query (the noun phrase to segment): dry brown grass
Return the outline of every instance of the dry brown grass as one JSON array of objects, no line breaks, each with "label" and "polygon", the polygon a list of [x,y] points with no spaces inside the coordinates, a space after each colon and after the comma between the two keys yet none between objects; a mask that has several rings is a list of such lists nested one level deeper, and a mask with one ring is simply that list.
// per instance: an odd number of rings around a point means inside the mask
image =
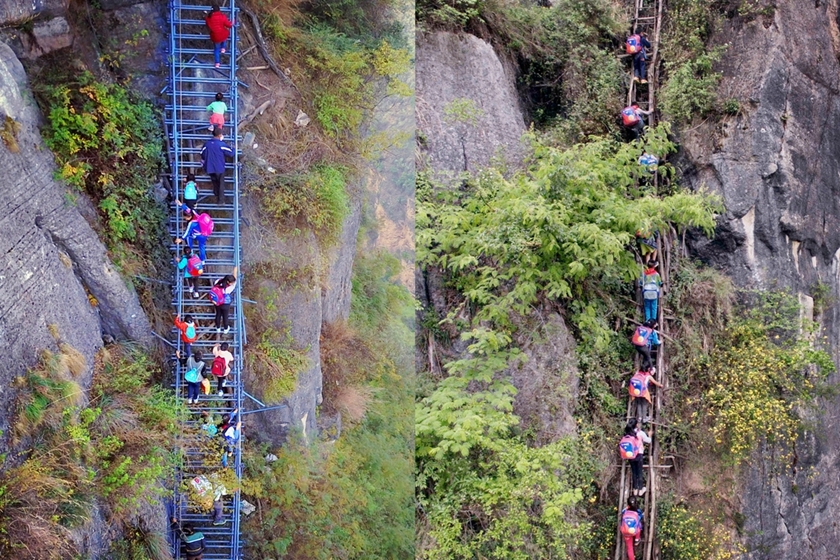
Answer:
[{"label": "dry brown grass", "polygon": [[345,423],[351,424],[360,422],[364,417],[368,409],[369,404],[373,397],[373,390],[367,387],[356,385],[347,385],[338,389],[338,393],[333,404],[336,409],[342,413],[342,417]]},{"label": "dry brown grass", "polygon": [[[323,327],[321,335],[320,347],[323,376],[323,389],[324,407],[328,413],[340,411],[340,402],[355,410],[359,409],[354,404],[366,406],[371,394],[361,387],[361,383],[365,380],[367,371],[375,366],[375,357],[367,346],[346,322],[340,321]],[[360,414],[364,416],[364,409]]]}]

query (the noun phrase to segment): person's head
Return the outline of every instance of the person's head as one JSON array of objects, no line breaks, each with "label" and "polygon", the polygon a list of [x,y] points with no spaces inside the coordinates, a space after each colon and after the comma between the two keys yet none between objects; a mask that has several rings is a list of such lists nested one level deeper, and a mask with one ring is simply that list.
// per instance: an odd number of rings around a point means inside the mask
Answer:
[{"label": "person's head", "polygon": [[192,525],[190,524],[184,524],[182,527],[183,532],[187,535],[191,535],[194,533],[194,529]]},{"label": "person's head", "polygon": [[193,323],[193,319],[191,315],[185,315],[184,320],[185,323]]},{"label": "person's head", "polygon": [[635,435],[637,427],[637,418],[630,418],[627,423],[625,427],[625,435]]},{"label": "person's head", "polygon": [[638,501],[636,497],[631,495],[628,499],[627,504],[628,509],[635,511],[638,511]]},{"label": "person's head", "polygon": [[222,351],[227,351],[229,347],[229,344],[226,342],[222,342],[224,343],[221,343],[220,347]]},{"label": "person's head", "polygon": [[220,10],[220,6],[216,3],[214,2],[211,7],[211,11],[214,12],[219,12]]},{"label": "person's head", "polygon": [[183,205],[183,215],[184,217],[189,219],[193,219],[197,218],[197,216],[187,205]]},{"label": "person's head", "polygon": [[223,93],[219,92],[215,94],[215,101],[223,101],[223,97],[224,99]]},{"label": "person's head", "polygon": [[223,133],[223,131],[222,127],[216,126],[215,125],[212,133],[214,138],[221,138]]},{"label": "person's head", "polygon": [[630,106],[634,109],[638,109],[639,107],[638,103],[636,102],[632,102]]},{"label": "person's head", "polygon": [[183,248],[183,256],[188,258],[192,255],[192,251],[188,246]]},{"label": "person's head", "polygon": [[225,285],[229,285],[235,282],[235,278],[232,274],[228,274],[223,277],[223,280]]},{"label": "person's head", "polygon": [[202,355],[200,351],[195,351],[193,354],[194,359],[197,363],[198,362],[202,361]]},{"label": "person's head", "polygon": [[654,260],[651,260],[648,264],[649,268],[657,268],[658,266],[658,261]]},{"label": "person's head", "polygon": [[651,328],[656,328],[657,324],[657,323],[656,319],[648,319],[648,320],[644,322],[644,326]]},{"label": "person's head", "polygon": [[192,173],[188,173],[186,177],[186,181],[189,182],[194,182],[195,180],[195,175]]}]

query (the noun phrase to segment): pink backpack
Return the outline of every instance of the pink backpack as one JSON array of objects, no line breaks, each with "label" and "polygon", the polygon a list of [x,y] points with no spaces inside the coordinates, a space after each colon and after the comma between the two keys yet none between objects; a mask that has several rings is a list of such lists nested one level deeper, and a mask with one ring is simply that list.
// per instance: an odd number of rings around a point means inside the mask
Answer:
[{"label": "pink backpack", "polygon": [[209,214],[205,213],[201,213],[197,218],[201,235],[208,237],[212,234],[214,226],[213,221]]}]

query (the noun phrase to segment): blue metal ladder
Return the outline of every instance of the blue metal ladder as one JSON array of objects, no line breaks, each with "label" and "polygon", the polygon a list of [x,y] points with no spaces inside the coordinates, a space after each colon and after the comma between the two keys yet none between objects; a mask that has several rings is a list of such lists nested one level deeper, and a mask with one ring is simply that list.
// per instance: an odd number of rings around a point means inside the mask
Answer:
[{"label": "blue metal ladder", "polygon": [[[238,481],[242,478],[241,435],[227,466],[223,468],[220,454],[209,452],[201,444],[201,413],[207,411],[217,418],[236,409],[243,413],[243,349],[247,341],[242,305],[242,287],[240,233],[240,155],[238,131],[239,114],[237,89],[240,85],[236,78],[237,30],[234,26],[219,68],[214,68],[213,49],[204,20],[204,12],[212,9],[198,0],[169,0],[169,50],[170,76],[165,91],[169,100],[164,110],[173,193],[179,199],[186,174],[195,173],[199,194],[196,208],[211,215],[214,222],[214,232],[208,240],[204,274],[199,278],[201,298],[184,297],[183,273],[176,271],[177,282],[172,302],[173,310],[183,317],[189,313],[196,320],[198,339],[191,347],[202,352],[206,364],[205,375],[209,375],[213,346],[218,342],[228,342],[234,359],[226,386],[231,390],[222,397],[217,396],[215,379],[211,379],[211,394],[200,396],[199,404],[189,406],[189,416],[183,420],[182,462],[176,475],[173,491],[173,515],[181,524],[189,524],[204,534],[207,549],[203,556],[205,560],[240,560],[240,494],[239,490],[223,497],[225,525],[212,525],[212,516],[191,503],[181,488],[182,481],[232,468]],[[210,139],[209,114],[205,109],[217,92],[223,92],[228,109],[224,128],[226,141],[234,148],[235,157],[226,164],[224,200],[222,204],[211,204],[204,201],[213,198],[210,180],[201,167],[199,154],[205,140]],[[235,266],[239,273],[230,311],[231,331],[221,335],[211,326],[215,310],[208,296],[209,287],[220,277],[231,272]],[[187,224],[173,201],[170,209],[169,232],[173,240],[183,233]],[[172,386],[179,401],[186,396],[183,368],[175,362]],[[221,10],[233,22],[239,13],[234,0]],[[173,348],[183,349],[179,333],[174,327],[170,333]],[[178,538],[172,541],[174,559],[182,558]],[[171,243],[170,250],[177,260],[184,245]]]}]

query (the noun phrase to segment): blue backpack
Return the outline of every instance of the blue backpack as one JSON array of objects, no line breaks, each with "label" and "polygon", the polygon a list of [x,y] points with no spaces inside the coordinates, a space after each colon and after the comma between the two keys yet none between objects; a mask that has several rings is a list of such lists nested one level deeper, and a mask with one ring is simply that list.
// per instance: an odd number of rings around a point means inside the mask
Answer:
[{"label": "blue backpack", "polygon": [[642,281],[643,298],[647,300],[654,300],[659,298],[659,284],[656,277],[659,273],[652,275],[644,275]]},{"label": "blue backpack", "polygon": [[189,200],[193,200],[197,199],[197,190],[195,182],[189,180],[186,184],[184,188],[184,199]]},{"label": "blue backpack", "polygon": [[199,379],[198,369],[191,369],[185,373],[185,380],[189,383],[198,383]]}]

